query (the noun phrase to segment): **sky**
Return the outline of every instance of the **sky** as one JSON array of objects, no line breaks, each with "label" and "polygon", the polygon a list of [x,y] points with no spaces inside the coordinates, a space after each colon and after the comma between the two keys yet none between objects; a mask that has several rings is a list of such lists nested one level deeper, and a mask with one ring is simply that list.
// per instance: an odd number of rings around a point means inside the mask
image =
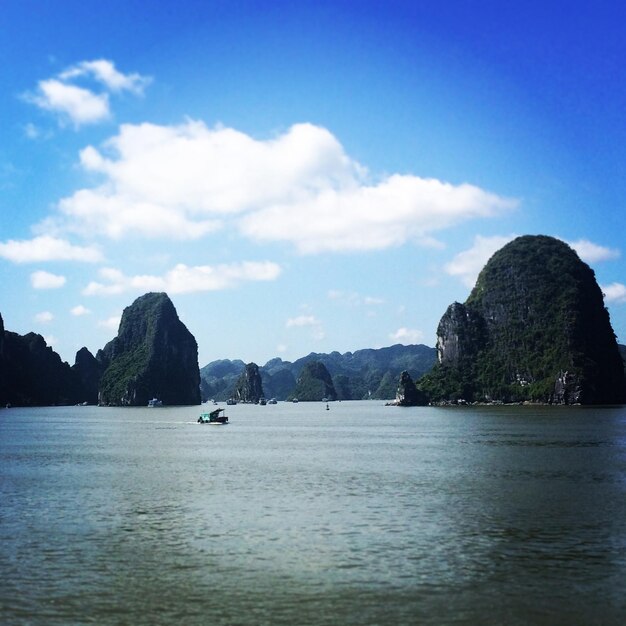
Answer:
[{"label": "sky", "polygon": [[276,356],[291,361],[307,354],[420,343],[435,346],[437,323],[450,303],[466,299],[481,268],[495,251],[519,234],[546,234],[566,240],[595,271],[619,342],[626,343],[626,79],[624,74],[626,5],[618,2],[530,1],[253,1],[182,0],[178,2],[2,0],[0,7],[0,308],[6,330],[39,333],[69,364],[83,345],[94,353],[115,336],[123,310],[146,291],[166,291],[198,343],[200,366],[224,357],[262,364]]}]

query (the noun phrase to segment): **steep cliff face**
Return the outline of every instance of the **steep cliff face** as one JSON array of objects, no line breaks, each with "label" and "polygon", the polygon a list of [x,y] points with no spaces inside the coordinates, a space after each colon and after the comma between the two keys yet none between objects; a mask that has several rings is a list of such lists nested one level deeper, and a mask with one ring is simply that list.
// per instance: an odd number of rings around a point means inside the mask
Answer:
[{"label": "steep cliff face", "polygon": [[420,382],[420,387],[428,392],[434,400],[450,399],[515,401],[528,400],[566,404],[580,403],[591,404],[620,403],[625,399],[624,369],[603,297],[593,272],[568,245],[554,238],[542,236],[519,237],[496,252],[481,272],[474,288],[465,304],[453,303],[443,316],[437,331],[438,366]]},{"label": "steep cliff face", "polygon": [[258,365],[254,363],[250,363],[246,365],[235,386],[234,393],[234,397],[238,402],[249,403],[257,403],[264,395],[263,387]]},{"label": "steep cliff face", "polygon": [[302,401],[320,401],[324,398],[335,401],[337,398],[337,394],[332,379],[328,370],[324,364],[319,361],[314,361],[305,364],[300,373],[293,396]]},{"label": "steep cliff face", "polygon": [[200,403],[200,380],[197,355],[197,343],[193,336],[179,319],[173,304],[166,293],[147,293],[124,310],[117,337],[107,344],[96,356],[104,370],[99,387],[99,403],[104,405],[145,406],[151,398],[157,397],[167,405],[191,405]]},{"label": "steep cliff face", "polygon": [[41,334],[29,333],[23,336],[9,331],[3,331],[0,343],[0,400],[3,405],[8,404],[15,406],[41,406],[74,404],[82,400],[82,392],[78,380],[67,363],[62,361],[59,355],[48,346]]}]

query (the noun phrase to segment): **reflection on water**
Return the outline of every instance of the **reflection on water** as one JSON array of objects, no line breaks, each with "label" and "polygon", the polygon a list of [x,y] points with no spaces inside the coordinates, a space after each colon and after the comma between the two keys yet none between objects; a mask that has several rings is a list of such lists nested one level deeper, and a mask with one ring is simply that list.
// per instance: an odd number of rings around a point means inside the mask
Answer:
[{"label": "reflection on water", "polygon": [[196,425],[197,408],[130,409],[124,410],[82,407],[1,411],[0,419],[0,615],[6,624],[395,624],[427,623],[490,624],[621,624],[626,613],[626,412],[622,409],[503,407],[475,409],[391,408],[372,402],[334,404],[328,413],[321,404],[228,407],[232,424],[222,428]]}]

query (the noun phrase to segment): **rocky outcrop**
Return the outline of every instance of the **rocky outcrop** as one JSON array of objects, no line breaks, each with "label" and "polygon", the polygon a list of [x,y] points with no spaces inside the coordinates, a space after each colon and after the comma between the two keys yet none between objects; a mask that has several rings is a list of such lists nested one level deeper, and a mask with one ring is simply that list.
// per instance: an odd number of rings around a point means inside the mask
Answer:
[{"label": "rocky outcrop", "polygon": [[399,406],[423,406],[429,404],[425,395],[419,391],[410,375],[407,371],[402,371],[396,394],[395,404]]},{"label": "rocky outcrop", "polygon": [[437,340],[436,345],[438,362],[457,366],[466,359],[474,358],[486,341],[487,337],[485,320],[479,312],[462,304],[455,302],[449,306],[439,323],[437,331]]},{"label": "rocky outcrop", "polygon": [[72,368],[82,392],[82,398],[81,402],[86,402],[89,404],[96,404],[98,401],[98,392],[99,384],[103,371],[101,363],[96,358],[85,346],[76,353],[75,362]]},{"label": "rocky outcrop", "polygon": [[248,363],[239,378],[235,386],[233,397],[237,402],[248,403],[258,403],[260,399],[264,397],[263,387],[258,365],[254,363]]},{"label": "rocky outcrop", "polygon": [[337,394],[330,375],[324,364],[319,361],[314,361],[306,364],[303,368],[297,381],[293,396],[301,401],[320,401],[325,398],[333,401],[337,399]]},{"label": "rocky outcrop", "polygon": [[104,370],[99,387],[99,403],[103,405],[128,406],[146,406],[149,400],[156,397],[166,405],[192,405],[200,403],[200,380],[197,356],[198,352],[196,340],[179,318],[172,302],[165,293],[147,293],[124,310],[117,336],[95,355]]},{"label": "rocky outcrop", "polygon": [[436,401],[533,401],[563,404],[608,404],[624,402],[625,394],[624,369],[603,297],[593,272],[566,243],[553,238],[542,236],[524,236],[516,239],[495,253],[483,269],[472,292],[464,304],[452,303],[441,320],[437,332],[438,365],[417,384]]},{"label": "rocky outcrop", "polygon": [[62,361],[59,355],[49,346],[41,335],[34,333],[23,335],[3,330],[0,342],[0,401],[3,407],[8,404],[15,406],[42,406],[75,404],[81,400],[82,393],[78,382],[68,363]]}]

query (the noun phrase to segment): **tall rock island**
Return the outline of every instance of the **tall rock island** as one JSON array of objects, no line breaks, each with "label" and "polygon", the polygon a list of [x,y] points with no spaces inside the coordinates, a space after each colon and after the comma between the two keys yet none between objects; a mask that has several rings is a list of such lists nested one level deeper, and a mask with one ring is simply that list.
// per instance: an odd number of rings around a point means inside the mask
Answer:
[{"label": "tall rock island", "polygon": [[236,402],[251,403],[258,403],[260,399],[264,396],[262,381],[258,365],[254,363],[248,363],[236,383],[233,395]]},{"label": "tall rock island", "polygon": [[523,236],[514,240],[495,253],[480,273],[475,286],[466,302],[451,304],[441,319],[437,331],[438,365],[418,382],[419,388],[427,393],[432,401],[532,401],[559,404],[609,404],[625,402],[624,367],[601,292],[592,271],[565,242],[546,236]]},{"label": "tall rock island", "polygon": [[98,401],[102,405],[129,406],[146,406],[150,399],[157,398],[167,405],[191,405],[200,403],[200,381],[197,344],[194,337],[179,319],[173,304],[166,293],[147,293],[139,298],[123,312],[117,337],[107,344],[96,356],[104,370],[99,385]]}]

